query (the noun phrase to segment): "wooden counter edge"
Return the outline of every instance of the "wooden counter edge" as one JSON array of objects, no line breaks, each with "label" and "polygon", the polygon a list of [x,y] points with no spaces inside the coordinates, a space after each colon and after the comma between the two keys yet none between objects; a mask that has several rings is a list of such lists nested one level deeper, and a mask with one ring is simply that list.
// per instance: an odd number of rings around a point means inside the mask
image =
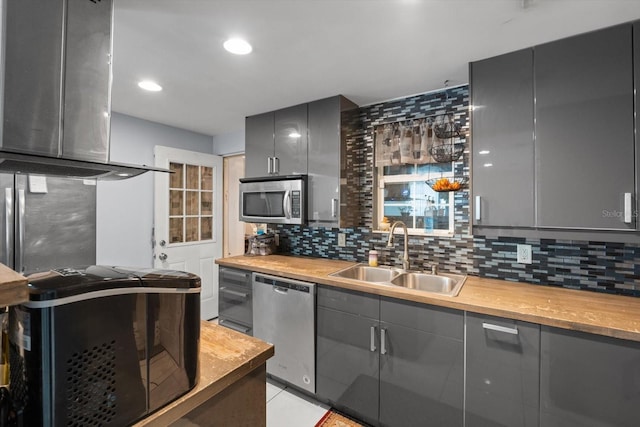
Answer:
[{"label": "wooden counter edge", "polygon": [[211,398],[217,395],[257,368],[264,365],[268,359],[274,355],[274,346],[259,340],[211,323],[206,321],[201,321],[201,328],[206,329],[224,328],[225,332],[231,335],[237,334],[239,338],[255,341],[259,348],[253,355],[218,377],[207,381],[205,373],[212,366],[207,362],[215,362],[206,349],[207,345],[201,332],[198,384],[191,391],[134,424],[133,427],[144,427],[166,426],[176,421]]},{"label": "wooden counter edge", "polygon": [[0,306],[4,307],[6,306],[17,305],[28,301],[28,279],[22,275],[2,264],[0,264]]}]

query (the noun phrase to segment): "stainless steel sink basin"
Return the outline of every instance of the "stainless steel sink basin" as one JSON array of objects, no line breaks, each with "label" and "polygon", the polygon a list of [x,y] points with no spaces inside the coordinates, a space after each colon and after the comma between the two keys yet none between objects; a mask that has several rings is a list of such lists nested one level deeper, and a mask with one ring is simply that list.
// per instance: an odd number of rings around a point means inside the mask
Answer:
[{"label": "stainless steel sink basin", "polygon": [[364,264],[358,264],[331,274],[329,275],[331,276],[376,283],[389,282],[398,275],[402,274],[402,270],[397,269],[385,266],[374,267]]},{"label": "stainless steel sink basin", "polygon": [[385,266],[372,267],[366,264],[357,264],[353,266],[330,274],[329,276],[344,278],[370,283],[402,287],[441,295],[452,296],[457,296],[467,276],[446,273],[438,274],[434,274],[412,271],[407,271],[393,267]]},{"label": "stainless steel sink basin", "polygon": [[418,272],[406,272],[390,280],[392,284],[398,286],[407,288],[450,296],[457,296],[467,276],[450,274],[440,274],[436,275]]}]

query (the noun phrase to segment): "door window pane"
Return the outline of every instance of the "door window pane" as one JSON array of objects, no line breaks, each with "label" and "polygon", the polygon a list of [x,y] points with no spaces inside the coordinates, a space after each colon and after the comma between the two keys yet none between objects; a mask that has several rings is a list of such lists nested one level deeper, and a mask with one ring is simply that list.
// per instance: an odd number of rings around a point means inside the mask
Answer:
[{"label": "door window pane", "polygon": [[170,203],[169,216],[176,216],[183,215],[184,210],[183,209],[183,190],[170,190]]},{"label": "door window pane", "polygon": [[199,215],[199,192],[195,191],[186,191],[186,215]]},{"label": "door window pane", "polygon": [[202,218],[201,219],[201,240],[208,240],[212,239],[212,228],[213,224],[212,221],[212,217],[204,217]]},{"label": "door window pane", "polygon": [[170,163],[170,170],[174,172],[170,174],[170,188],[183,188],[184,165],[179,163]]},{"label": "door window pane", "polygon": [[184,240],[188,242],[199,241],[199,222],[197,217],[187,217],[186,220],[186,240]]},{"label": "door window pane", "polygon": [[209,167],[202,167],[201,185],[201,189],[203,190],[207,190],[212,191],[213,189],[213,168]]},{"label": "door window pane", "polygon": [[169,221],[170,228],[169,233],[170,231],[169,242],[172,243],[180,243],[184,241],[183,228],[183,218],[170,218]]},{"label": "door window pane", "polygon": [[200,196],[201,196],[201,215],[212,215],[212,201],[213,193],[211,192],[202,192]]},{"label": "door window pane", "polygon": [[193,165],[187,165],[186,176],[186,188],[191,189],[198,190],[200,182],[199,177],[199,166]]}]

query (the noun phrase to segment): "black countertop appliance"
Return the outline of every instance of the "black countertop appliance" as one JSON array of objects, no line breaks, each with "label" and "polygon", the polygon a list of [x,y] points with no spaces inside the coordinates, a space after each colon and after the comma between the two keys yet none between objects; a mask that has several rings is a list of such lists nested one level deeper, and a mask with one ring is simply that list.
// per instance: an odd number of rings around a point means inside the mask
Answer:
[{"label": "black countertop appliance", "polygon": [[9,319],[10,357],[10,388],[18,425],[33,426],[119,426],[128,425],[156,410],[192,389],[197,381],[200,322],[200,277],[180,271],[99,266],[90,266],[76,269],[64,268],[29,276],[29,302],[10,308]]}]

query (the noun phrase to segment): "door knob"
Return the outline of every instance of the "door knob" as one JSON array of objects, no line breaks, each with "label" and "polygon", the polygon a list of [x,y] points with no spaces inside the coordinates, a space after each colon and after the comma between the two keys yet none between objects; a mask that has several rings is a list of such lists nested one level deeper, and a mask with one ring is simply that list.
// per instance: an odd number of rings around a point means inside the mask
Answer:
[{"label": "door knob", "polygon": [[164,240],[160,240],[159,245],[163,247],[166,245],[166,241]]},{"label": "door knob", "polygon": [[168,257],[166,253],[161,253],[159,256],[160,261],[165,261]]}]

